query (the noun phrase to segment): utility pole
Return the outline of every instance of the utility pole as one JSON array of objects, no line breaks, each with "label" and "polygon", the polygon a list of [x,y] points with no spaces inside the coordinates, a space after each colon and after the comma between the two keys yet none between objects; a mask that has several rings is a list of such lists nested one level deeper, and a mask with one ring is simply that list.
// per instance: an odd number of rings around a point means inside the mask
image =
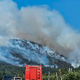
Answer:
[{"label": "utility pole", "polygon": [[49,70],[48,76],[48,80],[50,80],[50,72]]}]

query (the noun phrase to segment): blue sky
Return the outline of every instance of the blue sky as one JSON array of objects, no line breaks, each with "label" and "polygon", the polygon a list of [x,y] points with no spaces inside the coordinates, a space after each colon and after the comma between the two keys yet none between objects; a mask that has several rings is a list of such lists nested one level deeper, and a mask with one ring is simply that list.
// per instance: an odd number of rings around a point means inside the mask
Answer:
[{"label": "blue sky", "polygon": [[31,6],[38,5],[45,5],[45,4],[49,6],[51,8],[49,9],[54,9],[60,12],[61,14],[64,18],[66,22],[67,23],[72,26],[72,28],[76,29],[76,30],[80,31],[80,0],[12,0],[17,3],[19,10],[22,6],[26,6],[25,7],[29,5]]}]

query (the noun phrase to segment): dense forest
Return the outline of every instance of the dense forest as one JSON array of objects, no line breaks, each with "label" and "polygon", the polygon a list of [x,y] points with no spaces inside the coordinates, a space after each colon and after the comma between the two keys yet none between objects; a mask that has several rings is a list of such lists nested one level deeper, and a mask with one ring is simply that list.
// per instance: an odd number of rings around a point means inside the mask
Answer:
[{"label": "dense forest", "polygon": [[[73,68],[61,68],[59,69],[47,67],[43,67],[43,80],[80,80],[80,67],[75,69]],[[20,77],[22,77],[22,80],[24,80],[24,77],[25,67],[14,66],[9,64],[2,63],[1,65],[0,63],[0,80],[2,80],[3,76],[6,75],[10,75]]]}]

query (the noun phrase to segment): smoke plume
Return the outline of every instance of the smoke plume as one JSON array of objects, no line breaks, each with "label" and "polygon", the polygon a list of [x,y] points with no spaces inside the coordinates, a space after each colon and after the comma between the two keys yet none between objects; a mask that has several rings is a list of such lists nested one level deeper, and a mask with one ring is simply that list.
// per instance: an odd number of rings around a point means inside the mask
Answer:
[{"label": "smoke plume", "polygon": [[[11,0],[4,0],[0,1],[0,45],[3,46],[1,45],[6,45],[6,44],[9,39],[16,38],[31,40],[32,41],[43,44],[44,46],[48,46],[61,54],[66,55],[64,56],[69,57],[70,62],[73,63],[73,59],[74,61],[75,59],[73,67],[76,63],[79,64],[80,59],[79,57],[78,59],[79,61],[75,60],[76,57],[76,60],[79,54],[80,56],[80,49],[79,51],[80,45],[80,32],[79,34],[76,30],[72,29],[70,25],[66,23],[63,17],[58,11],[54,10],[49,10],[48,6],[42,5],[44,6],[31,6],[21,7],[21,9],[19,9],[17,8],[17,4]],[[77,56],[74,56],[75,55]]]}]

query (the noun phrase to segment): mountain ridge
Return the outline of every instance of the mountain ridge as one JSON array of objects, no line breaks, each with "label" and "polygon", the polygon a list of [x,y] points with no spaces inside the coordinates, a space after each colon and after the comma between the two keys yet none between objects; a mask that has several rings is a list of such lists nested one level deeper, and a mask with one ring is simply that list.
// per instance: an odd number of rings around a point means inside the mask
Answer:
[{"label": "mountain ridge", "polygon": [[[45,67],[49,66],[58,68],[61,67],[70,67],[71,66],[69,62],[66,57],[65,58],[62,54],[61,56],[58,52],[56,52],[48,47],[44,46],[43,46],[40,44],[36,43],[32,41],[21,39],[23,40],[19,39],[10,39],[8,42],[8,46],[6,47],[0,47],[0,50],[1,54],[5,53],[3,54],[5,55],[1,55],[6,59],[7,63],[9,63],[13,65],[27,65],[25,64],[34,65],[40,65],[40,64],[45,66]],[[10,56],[7,56],[8,55]]]}]

